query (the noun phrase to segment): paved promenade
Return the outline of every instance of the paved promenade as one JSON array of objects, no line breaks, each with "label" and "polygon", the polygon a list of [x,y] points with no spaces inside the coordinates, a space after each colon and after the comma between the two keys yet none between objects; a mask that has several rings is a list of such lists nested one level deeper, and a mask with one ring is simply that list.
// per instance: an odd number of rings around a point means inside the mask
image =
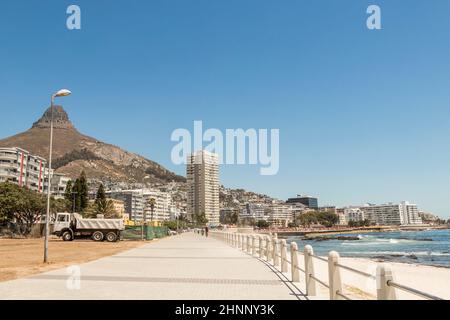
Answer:
[{"label": "paved promenade", "polygon": [[77,282],[69,281],[69,271],[65,268],[21,279],[0,283],[0,299],[166,299],[212,299],[217,300],[240,299],[297,299],[276,273],[262,262],[216,239],[206,238],[189,232],[181,235],[163,239],[116,255],[79,265],[81,273],[80,289],[76,289]]}]

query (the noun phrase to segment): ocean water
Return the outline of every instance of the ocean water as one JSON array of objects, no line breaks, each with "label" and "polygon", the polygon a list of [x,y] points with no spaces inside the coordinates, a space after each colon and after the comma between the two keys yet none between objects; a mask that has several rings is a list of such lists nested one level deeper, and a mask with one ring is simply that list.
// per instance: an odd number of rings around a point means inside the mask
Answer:
[{"label": "ocean water", "polygon": [[322,241],[318,240],[302,240],[298,237],[290,237],[286,238],[288,243],[293,241],[297,242],[299,249],[308,244],[313,247],[315,254],[322,255],[327,255],[329,251],[335,250],[343,257],[358,257],[375,259],[385,261],[390,261],[428,265],[450,267],[450,229],[444,230],[410,231],[404,231],[372,233],[324,235],[324,237],[358,237],[360,240],[340,240],[334,239]]}]

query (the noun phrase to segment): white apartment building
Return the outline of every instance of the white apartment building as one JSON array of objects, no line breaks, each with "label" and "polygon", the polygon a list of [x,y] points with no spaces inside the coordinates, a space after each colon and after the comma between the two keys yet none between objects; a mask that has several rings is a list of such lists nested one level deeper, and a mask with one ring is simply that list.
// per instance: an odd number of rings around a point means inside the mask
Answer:
[{"label": "white apartment building", "polygon": [[365,215],[363,210],[360,209],[362,208],[356,207],[345,207],[344,210],[345,219],[347,222],[347,223],[351,221],[358,222],[364,221],[365,219]]},{"label": "white apartment building", "polygon": [[32,190],[39,192],[43,192],[44,188],[46,168],[47,163],[44,158],[30,154],[29,152],[20,148],[15,147],[11,148],[0,148],[0,182],[4,182],[8,181],[19,185],[20,186],[25,186]]},{"label": "white apartment building", "polygon": [[293,222],[294,220],[294,211],[293,207],[287,204],[274,204],[270,205],[269,217],[268,221],[274,225],[280,226],[283,227],[287,227],[289,223]]},{"label": "white apartment building", "polygon": [[409,225],[422,224],[422,218],[420,217],[418,208],[416,204],[412,204],[406,201],[404,201],[400,203],[401,212],[403,216],[404,225],[405,224]]},{"label": "white apartment building", "polygon": [[417,205],[405,201],[398,204],[393,204],[393,203],[378,205],[373,205],[369,204],[361,208],[365,218],[371,222],[380,225],[401,225],[422,224],[422,221],[418,214]]},{"label": "white apartment building", "polygon": [[[65,175],[60,173],[53,172],[53,170],[52,169],[51,180],[51,192],[54,197],[60,199],[64,198],[66,189],[68,183],[71,179]],[[45,193],[47,189],[47,179],[45,179]],[[46,173],[48,170],[47,168]]]},{"label": "white apartment building", "polygon": [[240,221],[247,220],[253,220],[256,222],[260,220],[263,220],[268,221],[269,217],[268,206],[264,204],[260,203],[249,203],[245,205],[245,207],[241,209],[239,215],[239,219]]},{"label": "white apartment building", "polygon": [[[163,221],[171,219],[171,214],[172,198],[170,194],[166,192],[164,192],[157,190],[145,189],[143,190],[144,210],[144,214],[146,221]],[[150,202],[151,199],[154,199],[155,202],[153,210],[153,216],[152,213]]]},{"label": "white apartment building", "polygon": [[187,199],[187,212],[188,218],[194,221],[198,215],[204,214],[210,225],[218,225],[220,216],[219,195],[219,159],[217,154],[212,153],[202,150],[188,156],[187,167],[187,184],[188,188]]}]

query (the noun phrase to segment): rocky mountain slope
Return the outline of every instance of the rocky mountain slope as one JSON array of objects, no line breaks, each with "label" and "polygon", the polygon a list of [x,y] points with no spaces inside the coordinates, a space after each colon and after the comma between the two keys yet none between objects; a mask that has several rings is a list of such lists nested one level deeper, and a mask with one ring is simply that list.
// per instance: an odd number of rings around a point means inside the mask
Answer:
[{"label": "rocky mountain slope", "polygon": [[[173,181],[184,182],[185,178],[177,175],[155,162],[133,153],[124,150],[116,146],[99,141],[94,138],[81,134],[73,125],[64,109],[60,106],[54,106],[54,138],[53,151],[54,167],[57,171],[75,178],[84,170],[89,178],[105,181],[133,183],[137,182],[142,183],[168,182]],[[50,108],[48,108],[43,115],[29,130],[0,141],[0,147],[20,147],[47,159],[48,155],[50,124]]]}]

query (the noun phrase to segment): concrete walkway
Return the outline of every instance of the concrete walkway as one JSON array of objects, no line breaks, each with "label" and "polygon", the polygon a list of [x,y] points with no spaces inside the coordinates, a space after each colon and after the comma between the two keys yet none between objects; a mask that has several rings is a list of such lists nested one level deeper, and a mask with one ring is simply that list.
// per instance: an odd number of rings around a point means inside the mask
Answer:
[{"label": "concrete walkway", "polygon": [[206,238],[189,232],[181,235],[163,239],[116,255],[79,265],[81,273],[80,289],[76,289],[77,282],[69,279],[68,268],[61,269],[21,279],[0,283],[0,299],[168,299],[172,300],[183,299],[208,299],[219,300],[242,299],[298,299],[280,279],[278,275],[262,262],[216,239]]}]

